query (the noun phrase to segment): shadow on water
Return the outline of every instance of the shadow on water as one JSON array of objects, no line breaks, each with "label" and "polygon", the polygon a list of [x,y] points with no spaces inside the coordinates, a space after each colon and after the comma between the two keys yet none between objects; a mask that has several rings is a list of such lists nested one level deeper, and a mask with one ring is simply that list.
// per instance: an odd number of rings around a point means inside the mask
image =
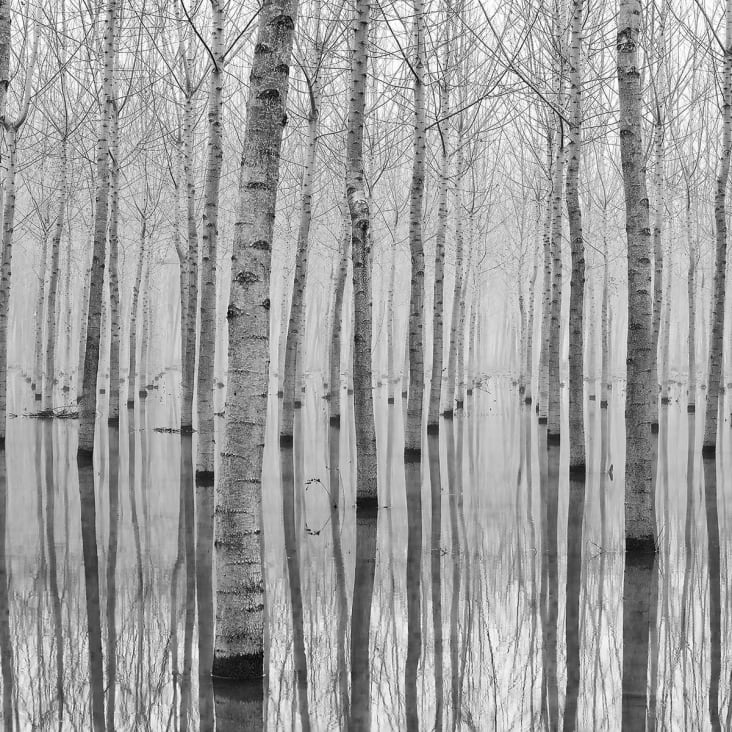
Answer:
[{"label": "shadow on water", "polygon": [[[64,724],[64,708],[65,702],[64,679],[64,663],[62,605],[59,589],[55,523],[55,502],[57,487],[54,477],[54,444],[52,420],[43,420],[43,449],[45,472],[46,496],[46,509],[45,526],[48,555],[48,586],[52,607],[55,652],[56,656],[56,702],[58,706],[58,729],[62,731]],[[5,549],[4,531],[0,541],[0,548]],[[0,592],[2,586],[0,578]],[[4,450],[2,459],[4,463]],[[3,477],[5,472],[3,467]]]},{"label": "shadow on water", "polygon": [[351,694],[349,718],[350,722],[350,729],[356,732],[368,732],[371,728],[371,718],[370,635],[371,611],[373,598],[376,563],[377,531],[377,510],[368,507],[358,508],[356,515],[356,551],[353,598],[351,613]]},{"label": "shadow on water", "polygon": [[119,527],[119,449],[120,431],[118,427],[110,425],[108,429],[108,454],[109,458],[108,479],[108,535],[106,581],[107,602],[106,607],[107,639],[106,653],[107,669],[107,701],[106,716],[107,732],[112,732],[115,728],[115,720],[117,677],[117,629],[116,625],[117,587],[116,581]]},{"label": "shadow on water", "polygon": [[0,669],[2,674],[3,696],[3,717],[5,730],[12,732],[13,728],[14,712],[13,706],[14,686],[13,651],[11,645],[11,641],[9,615],[10,611],[8,585],[9,580],[6,550],[6,540],[8,500],[8,493],[6,455],[5,447],[0,447],[0,454]]},{"label": "shadow on water", "polygon": [[99,564],[97,540],[97,515],[94,478],[94,466],[92,461],[84,458],[79,458],[77,463],[80,504],[81,532],[84,574],[88,653],[88,668],[91,690],[91,726],[94,732],[102,732],[105,728],[104,693],[104,680],[99,575]]},{"label": "shadow on water", "polygon": [[407,520],[408,524],[407,535],[406,593],[407,597],[407,648],[405,668],[405,691],[406,729],[415,732],[420,729],[418,705],[418,669],[422,643],[421,610],[422,539],[421,460],[411,455],[405,458],[405,475]]},{"label": "shadow on water", "polygon": [[558,559],[557,530],[559,491],[559,469],[560,449],[558,444],[547,443],[547,429],[542,424],[540,441],[541,485],[540,493],[542,508],[542,571],[540,600],[543,643],[542,706],[542,717],[547,728],[551,730],[559,729],[559,706],[557,668],[557,629],[559,609],[558,586]]},{"label": "shadow on water", "polygon": [[293,655],[300,723],[304,732],[310,731],[310,716],[308,708],[308,675],[303,626],[303,608],[300,557],[300,536],[297,528],[294,465],[295,457],[291,438],[286,438],[280,444],[280,457],[282,492],[282,509],[283,525],[293,636]]},{"label": "shadow on water", "polygon": [[444,700],[443,644],[442,613],[442,578],[441,574],[442,556],[442,492],[439,435],[430,433],[427,438],[428,446],[430,481],[431,507],[430,571],[431,575],[432,623],[434,653],[435,720],[434,724],[435,732],[442,732]]},{"label": "shadow on water", "polygon": [[[6,730],[255,730],[264,729],[439,730],[565,729],[576,730],[727,729],[731,713],[727,686],[730,652],[726,642],[729,595],[723,573],[729,548],[724,470],[728,444],[715,461],[701,461],[697,420],[672,401],[659,416],[658,513],[662,533],[659,557],[622,553],[623,486],[622,391],[612,394],[608,407],[587,405],[587,482],[567,481],[567,446],[546,445],[545,430],[509,387],[496,381],[467,398],[464,409],[426,438],[422,461],[403,461],[401,404],[389,405],[381,392],[376,400],[383,437],[393,412],[392,432],[381,443],[380,474],[390,478],[377,516],[353,507],[353,446],[337,424],[328,426],[328,402],[307,391],[294,445],[268,444],[264,483],[265,559],[267,594],[266,679],[250,685],[210,679],[213,621],[212,490],[193,480],[194,440],[153,427],[170,424],[171,397],[153,392],[120,429],[99,430],[97,467],[75,463],[75,424],[71,421],[9,420],[9,448],[0,472],[0,662]],[[392,465],[383,463],[390,441]]]},{"label": "shadow on water", "polygon": [[719,702],[719,689],[721,673],[721,604],[720,581],[720,545],[717,488],[717,466],[714,458],[703,457],[704,492],[707,527],[707,543],[708,557],[707,562],[709,586],[710,666],[710,679],[708,697],[708,705],[711,728],[716,731],[721,729]]}]

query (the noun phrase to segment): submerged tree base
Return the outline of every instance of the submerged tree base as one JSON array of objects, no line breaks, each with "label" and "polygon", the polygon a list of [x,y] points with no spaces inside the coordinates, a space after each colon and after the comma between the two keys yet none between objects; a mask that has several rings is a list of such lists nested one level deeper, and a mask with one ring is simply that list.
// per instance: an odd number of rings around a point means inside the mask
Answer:
[{"label": "submerged tree base", "polygon": [[693,403],[691,403],[687,405],[687,413],[695,413],[695,404]]},{"label": "submerged tree base", "polygon": [[404,448],[404,460],[405,464],[421,463],[421,448]]},{"label": "submerged tree base", "polygon": [[372,513],[374,517],[378,512],[378,497],[374,496],[357,496],[356,503],[357,513],[359,517],[369,517]]},{"label": "submerged tree base", "polygon": [[569,476],[574,479],[578,479],[584,480],[586,476],[587,471],[586,464],[582,463],[584,464],[572,465],[569,466]]},{"label": "submerged tree base", "polygon": [[716,445],[703,445],[702,450],[702,456],[705,458],[714,458],[716,455]]},{"label": "submerged tree base", "polygon": [[195,482],[196,486],[201,487],[210,487],[214,486],[215,478],[214,471],[196,471],[195,476]]},{"label": "submerged tree base", "polygon": [[236,654],[224,657],[217,655],[214,656],[211,675],[216,679],[251,680],[262,678],[264,675],[264,660],[263,651],[251,654]]},{"label": "submerged tree base", "polygon": [[547,432],[547,444],[555,445],[559,445],[561,441],[560,432],[553,433],[555,432]]},{"label": "submerged tree base", "polygon": [[546,425],[548,421],[548,418],[544,416],[539,416],[538,420],[538,424],[541,425]]},{"label": "submerged tree base", "polygon": [[434,423],[432,424],[428,424],[427,427],[427,434],[430,435],[438,435],[439,433],[439,423],[435,424]]},{"label": "submerged tree base", "polygon": [[607,409],[608,407],[608,401],[603,399],[603,400],[600,401],[600,408],[603,409]]},{"label": "submerged tree base", "polygon": [[77,448],[77,466],[81,468],[93,466],[93,449]]},{"label": "submerged tree base", "polygon": [[630,537],[626,536],[625,541],[625,548],[626,554],[640,555],[643,554],[655,554],[658,550],[654,537],[651,535],[644,535],[646,536],[634,537]]}]

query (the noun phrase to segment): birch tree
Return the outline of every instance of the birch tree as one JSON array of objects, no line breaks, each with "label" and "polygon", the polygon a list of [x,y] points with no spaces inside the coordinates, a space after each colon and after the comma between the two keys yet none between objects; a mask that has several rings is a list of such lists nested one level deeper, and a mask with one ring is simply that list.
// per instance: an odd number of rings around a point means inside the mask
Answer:
[{"label": "birch tree", "polygon": [[280,155],[288,88],[288,78],[297,10],[295,0],[272,0],[261,7],[250,76],[246,129],[241,164],[239,217],[232,261],[232,280],[227,317],[229,325],[229,381],[227,394],[225,438],[221,459],[221,474],[216,489],[214,536],[216,551],[216,631],[213,670],[215,676],[258,679],[262,677],[264,656],[264,591],[261,516],[261,487],[269,370],[270,266]]},{"label": "birch tree", "polygon": [[651,427],[656,418],[654,407],[656,401],[657,385],[653,383],[654,346],[652,337],[651,262],[651,244],[645,163],[641,124],[641,86],[638,45],[642,6],[640,0],[619,0],[617,44],[617,66],[620,112],[620,144],[625,202],[628,272],[628,308],[626,420],[625,515],[626,551],[655,551],[656,527],[654,488],[655,459]]}]

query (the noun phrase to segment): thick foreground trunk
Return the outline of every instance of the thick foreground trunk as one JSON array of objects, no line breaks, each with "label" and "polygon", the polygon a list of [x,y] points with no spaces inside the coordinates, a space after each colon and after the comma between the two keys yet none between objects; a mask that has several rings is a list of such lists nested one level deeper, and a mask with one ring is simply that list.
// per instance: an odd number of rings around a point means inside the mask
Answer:
[{"label": "thick foreground trunk", "polygon": [[271,254],[281,146],[284,125],[290,61],[297,8],[295,0],[274,0],[263,5],[259,15],[258,32],[252,62],[240,180],[240,217],[232,260],[232,282],[227,316],[229,324],[229,368],[224,446],[216,495],[214,538],[216,550],[216,634],[213,667],[213,675],[240,678],[262,677],[264,654],[264,585],[262,555],[261,487],[269,376],[270,286]]}]

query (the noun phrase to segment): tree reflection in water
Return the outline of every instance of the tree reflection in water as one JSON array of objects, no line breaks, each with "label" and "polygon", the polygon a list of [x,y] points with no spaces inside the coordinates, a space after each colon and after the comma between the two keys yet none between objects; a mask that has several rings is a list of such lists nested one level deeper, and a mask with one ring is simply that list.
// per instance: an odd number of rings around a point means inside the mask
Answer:
[{"label": "tree reflection in water", "polygon": [[191,466],[196,439],[154,429],[170,427],[175,414],[165,388],[149,394],[144,409],[123,414],[119,429],[100,424],[96,465],[75,463],[75,421],[11,420],[0,476],[0,666],[3,689],[3,719],[7,729],[161,729],[220,730],[266,729],[583,729],[725,729],[732,712],[724,681],[732,659],[724,638],[731,597],[721,574],[729,556],[724,468],[729,455],[729,435],[715,460],[702,460],[695,416],[672,398],[660,416],[658,492],[660,554],[623,557],[622,392],[612,391],[609,405],[587,404],[587,480],[569,480],[565,447],[546,443],[546,430],[507,382],[468,394],[464,407],[425,440],[420,463],[403,465],[400,403],[388,405],[384,385],[376,395],[383,494],[378,513],[356,513],[350,409],[344,398],[340,424],[331,424],[318,380],[311,379],[298,416],[294,445],[279,448],[273,397],[264,481],[267,641],[266,678],[246,686],[209,678],[213,622],[212,491],[195,483]]}]

